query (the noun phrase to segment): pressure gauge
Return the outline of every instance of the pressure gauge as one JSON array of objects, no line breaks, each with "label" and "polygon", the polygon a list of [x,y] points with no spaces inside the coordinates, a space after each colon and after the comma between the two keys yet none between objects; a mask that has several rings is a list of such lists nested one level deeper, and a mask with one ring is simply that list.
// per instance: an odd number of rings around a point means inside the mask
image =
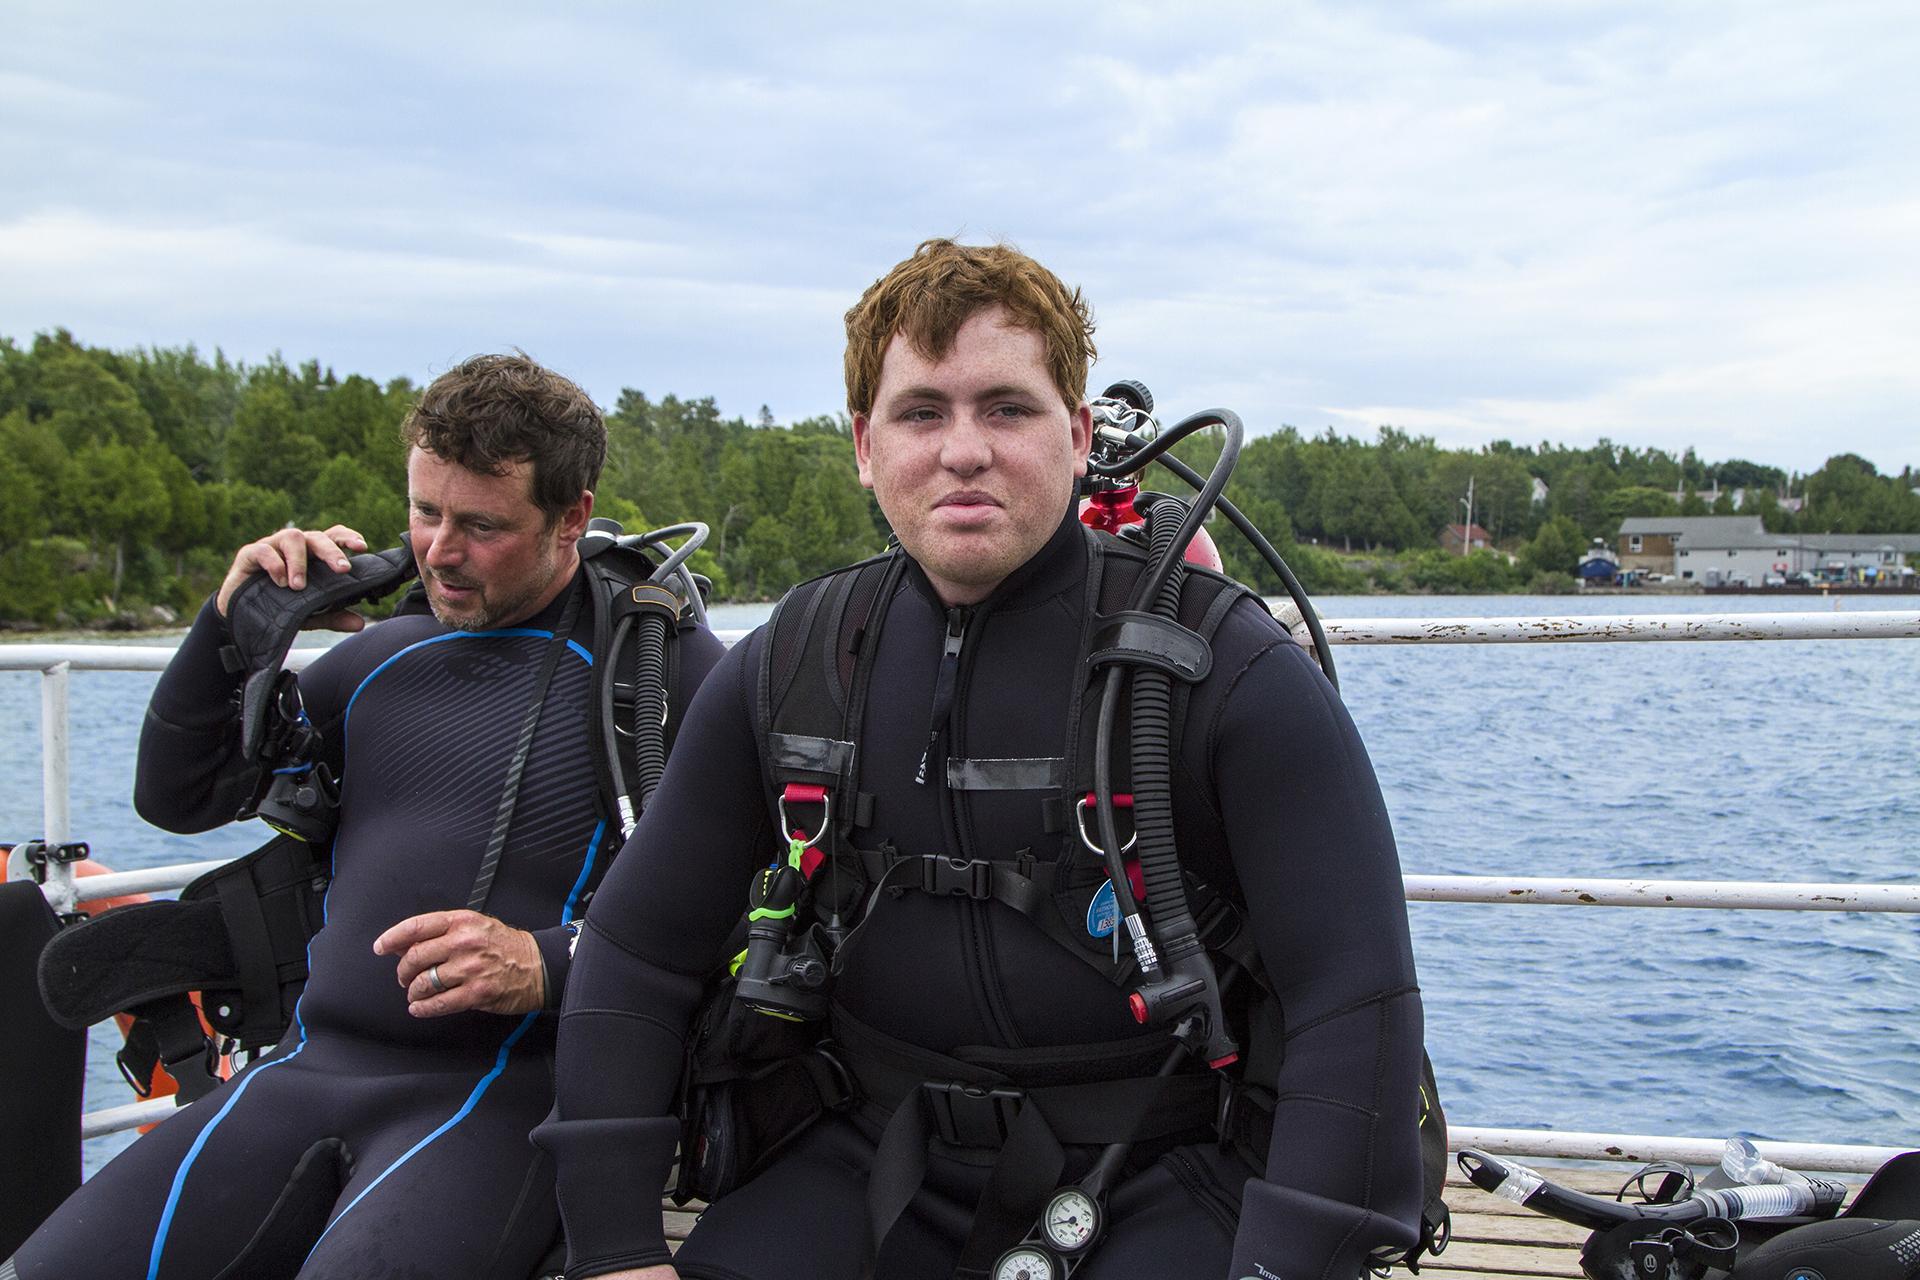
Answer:
[{"label": "pressure gauge", "polygon": [[1089,1247],[1096,1240],[1100,1226],[1100,1209],[1095,1200],[1079,1187],[1068,1187],[1057,1192],[1048,1203],[1041,1217],[1041,1228],[1047,1242],[1062,1254],[1075,1254]]},{"label": "pressure gauge", "polygon": [[1056,1280],[1056,1267],[1053,1259],[1045,1250],[1029,1245],[1023,1245],[1003,1253],[996,1264],[992,1274],[993,1280]]}]

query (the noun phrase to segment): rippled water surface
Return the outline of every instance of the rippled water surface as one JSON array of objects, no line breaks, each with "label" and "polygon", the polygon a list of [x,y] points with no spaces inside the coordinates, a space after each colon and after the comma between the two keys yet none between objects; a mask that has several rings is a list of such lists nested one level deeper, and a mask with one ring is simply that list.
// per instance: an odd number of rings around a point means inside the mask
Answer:
[{"label": "rippled water surface", "polygon": [[[1346,647],[1336,650],[1345,698],[1368,744],[1392,814],[1406,872],[1915,883],[1920,871],[1920,640]],[[1451,1119],[1469,1124],[1920,1146],[1920,918],[1904,915],[1414,904],[1409,907],[1427,1007],[1428,1042]],[[87,673],[72,679],[73,831],[116,869],[241,853],[260,840],[253,829],[177,838],[142,824],[129,807],[134,743],[153,674]],[[1331,618],[1829,611],[1818,598],[1365,598],[1321,600]],[[37,835],[40,809],[37,677],[0,672],[0,837]],[[96,1052],[87,1105],[108,1106],[128,1099],[107,1055]],[[1842,599],[1843,610],[1920,609],[1920,596]],[[765,608],[716,610],[717,627],[751,626]],[[126,1140],[90,1143],[89,1169]]]}]

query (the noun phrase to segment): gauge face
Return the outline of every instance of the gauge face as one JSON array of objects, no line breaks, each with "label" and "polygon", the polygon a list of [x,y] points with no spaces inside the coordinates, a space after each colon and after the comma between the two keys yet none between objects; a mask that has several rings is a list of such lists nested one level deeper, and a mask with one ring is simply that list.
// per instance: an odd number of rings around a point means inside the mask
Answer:
[{"label": "gauge face", "polygon": [[1055,1270],[1052,1258],[1043,1250],[1030,1246],[1021,1246],[1004,1253],[996,1264],[993,1274],[993,1280],[1054,1280]]},{"label": "gauge face", "polygon": [[1099,1209],[1092,1198],[1078,1188],[1066,1188],[1056,1193],[1047,1205],[1042,1218],[1043,1231],[1049,1243],[1062,1252],[1073,1253],[1085,1248],[1092,1243],[1099,1225]]}]

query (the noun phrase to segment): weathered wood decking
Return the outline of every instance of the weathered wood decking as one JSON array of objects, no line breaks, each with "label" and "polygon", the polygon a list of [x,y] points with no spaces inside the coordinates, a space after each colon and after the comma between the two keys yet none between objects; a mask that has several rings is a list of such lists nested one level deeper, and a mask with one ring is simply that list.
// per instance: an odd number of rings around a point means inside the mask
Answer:
[{"label": "weathered wood decking", "polygon": [[[1470,1186],[1455,1169],[1450,1176],[1447,1198],[1453,1217],[1452,1241],[1444,1253],[1423,1263],[1419,1275],[1440,1280],[1468,1280],[1473,1277],[1496,1277],[1500,1280],[1580,1280],[1579,1250],[1588,1233],[1583,1229],[1539,1215]],[[1612,1195],[1633,1169],[1623,1165],[1619,1170],[1561,1169],[1549,1175],[1566,1185],[1604,1195]],[[664,1202],[665,1227],[670,1244],[683,1240],[697,1218],[701,1206],[694,1202],[683,1209]]]},{"label": "weathered wood decking", "polygon": [[[1500,1277],[1507,1280],[1580,1280],[1579,1251],[1589,1233],[1581,1228],[1541,1215],[1473,1187],[1451,1166],[1446,1197],[1452,1216],[1452,1239],[1445,1252],[1421,1264],[1420,1277],[1432,1276],[1439,1280],[1461,1280],[1466,1277]],[[1619,1170],[1557,1170],[1549,1176],[1561,1183],[1598,1194],[1612,1195],[1632,1170],[1624,1166]]]}]

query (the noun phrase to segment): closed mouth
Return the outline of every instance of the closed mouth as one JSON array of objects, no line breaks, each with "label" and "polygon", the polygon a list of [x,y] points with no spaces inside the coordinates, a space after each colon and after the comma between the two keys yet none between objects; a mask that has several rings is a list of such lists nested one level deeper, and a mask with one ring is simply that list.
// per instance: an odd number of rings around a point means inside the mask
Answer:
[{"label": "closed mouth", "polygon": [[997,499],[987,493],[975,491],[957,491],[943,496],[935,504],[936,508],[954,506],[988,506],[997,507],[1001,505]]}]

